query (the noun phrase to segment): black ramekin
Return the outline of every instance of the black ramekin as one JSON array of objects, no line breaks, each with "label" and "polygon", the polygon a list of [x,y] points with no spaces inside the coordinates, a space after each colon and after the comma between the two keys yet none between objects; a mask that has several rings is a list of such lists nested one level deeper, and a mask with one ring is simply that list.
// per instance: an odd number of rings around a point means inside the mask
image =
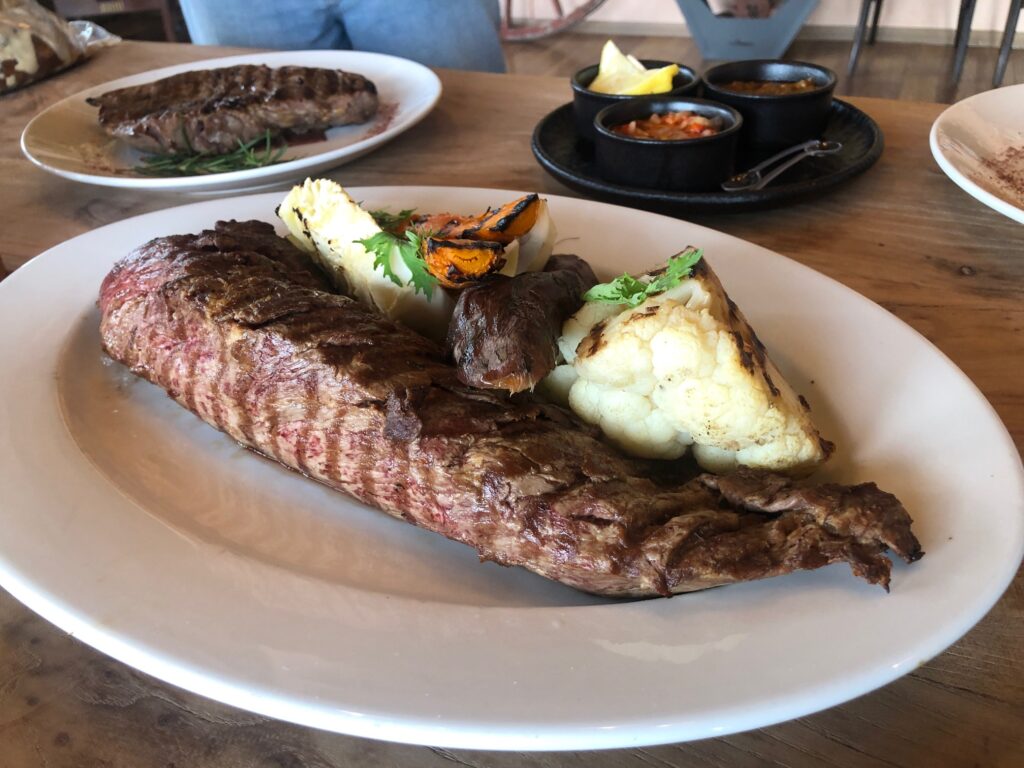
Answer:
[{"label": "black ramekin", "polygon": [[[704,93],[706,97],[734,107],[742,114],[744,121],[742,144],[747,147],[763,150],[776,150],[821,137],[829,116],[837,76],[832,70],[815,64],[776,60],[747,60],[726,63],[708,69],[703,75]],[[798,81],[809,77],[817,86],[812,90],[793,94],[775,95],[742,93],[728,90],[720,86],[733,81]]]},{"label": "black ramekin", "polygon": [[[594,119],[594,147],[598,174],[607,181],[631,187],[680,191],[707,191],[719,189],[720,183],[733,174],[738,140],[743,123],[741,114],[727,105],[690,97],[647,96],[612,105],[601,110]],[[723,129],[714,136],[674,140],[643,139],[624,136],[611,131],[611,127],[653,115],[680,111],[689,111],[708,117],[720,117],[723,121]]]},{"label": "black ramekin", "polygon": [[[605,107],[641,97],[633,95],[616,95],[597,93],[589,90],[588,86],[598,74],[598,65],[594,64],[578,71],[571,79],[570,84],[573,91],[573,104],[576,128],[580,136],[589,141],[593,140],[593,124],[597,113]],[[662,97],[673,96],[694,95],[700,85],[700,79],[694,70],[678,63],[679,71],[673,78],[671,90],[662,94],[653,94]],[[655,69],[667,66],[675,62],[655,60],[640,60],[646,69]]]}]

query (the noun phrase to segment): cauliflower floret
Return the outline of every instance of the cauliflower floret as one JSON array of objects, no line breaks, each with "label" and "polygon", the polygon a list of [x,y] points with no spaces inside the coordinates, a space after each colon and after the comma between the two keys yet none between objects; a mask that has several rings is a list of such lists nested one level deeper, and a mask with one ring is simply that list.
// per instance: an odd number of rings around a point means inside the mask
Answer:
[{"label": "cauliflower floret", "polygon": [[569,396],[572,386],[578,378],[575,368],[570,364],[559,364],[547,376],[538,383],[536,390],[540,396],[567,408],[569,407]]},{"label": "cauliflower floret", "polygon": [[622,305],[593,302],[586,302],[577,312],[566,320],[562,328],[562,334],[556,343],[564,360],[570,364],[574,362],[578,345],[595,325],[619,313],[622,309]]},{"label": "cauliflower floret", "polygon": [[576,378],[559,373],[561,387],[571,380],[568,403],[583,420],[599,426],[609,439],[631,454],[651,458],[679,458],[692,443],[696,460],[706,468],[720,472],[741,465],[797,473],[808,471],[826,459],[832,445],[821,439],[802,400],[798,398],[766,355],[762,345],[704,260],[699,261],[690,276],[671,289],[647,299],[637,307],[589,302],[564,325],[559,345]]},{"label": "cauliflower floret", "polygon": [[689,435],[679,429],[654,405],[650,396],[632,391],[604,385],[580,377],[570,389],[569,404],[573,411],[589,422],[598,425],[610,440],[631,454],[645,458],[673,459],[681,456],[692,441]]}]

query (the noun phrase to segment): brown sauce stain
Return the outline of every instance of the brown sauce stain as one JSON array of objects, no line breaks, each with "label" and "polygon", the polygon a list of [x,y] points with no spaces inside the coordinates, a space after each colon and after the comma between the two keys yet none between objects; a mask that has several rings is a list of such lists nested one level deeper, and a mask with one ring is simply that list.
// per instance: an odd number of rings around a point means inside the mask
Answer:
[{"label": "brown sauce stain", "polygon": [[382,134],[389,129],[397,113],[399,105],[395,102],[381,102],[378,107],[377,117],[374,123],[363,137],[368,138]]}]

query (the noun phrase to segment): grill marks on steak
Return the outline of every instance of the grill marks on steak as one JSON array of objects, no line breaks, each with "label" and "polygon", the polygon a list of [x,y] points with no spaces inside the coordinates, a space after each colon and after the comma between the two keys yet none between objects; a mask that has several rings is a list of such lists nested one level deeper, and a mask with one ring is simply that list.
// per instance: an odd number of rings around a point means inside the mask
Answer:
[{"label": "grill marks on steak", "polygon": [[246,142],[263,137],[268,129],[274,137],[287,130],[297,133],[325,130],[329,127],[364,122],[377,113],[378,99],[375,85],[362,75],[327,69],[292,66],[275,68],[259,65],[239,65],[233,67],[185,72],[147,84],[115,90],[86,100],[90,105],[99,107],[99,123],[108,133],[146,151],[178,152],[193,149],[199,152],[219,154],[237,150],[239,141]]},{"label": "grill marks on steak", "polygon": [[647,464],[623,457],[560,409],[462,385],[436,345],[345,297],[329,293],[305,256],[276,237],[268,224],[219,223],[215,231],[153,240],[119,263],[103,282],[100,295],[102,341],[108,353],[242,444],[389,513],[474,547],[482,558],[526,568],[585,591],[614,596],[666,595],[846,561],[860,578],[888,587],[891,563],[882,554],[887,546],[909,562],[922,556],[907,513],[895,498],[873,487],[804,486],[770,474],[751,472],[665,484]]}]

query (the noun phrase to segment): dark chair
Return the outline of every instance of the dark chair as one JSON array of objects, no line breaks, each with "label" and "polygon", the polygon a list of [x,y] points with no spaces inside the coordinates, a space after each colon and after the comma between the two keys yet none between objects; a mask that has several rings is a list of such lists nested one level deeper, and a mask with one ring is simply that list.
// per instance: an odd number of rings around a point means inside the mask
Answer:
[{"label": "dark chair", "polygon": [[959,83],[966,57],[976,0],[961,0],[961,4],[957,28],[954,40],[955,51],[954,62],[954,82]]},{"label": "dark chair", "polygon": [[993,87],[999,87],[1002,83],[1012,46],[1018,21],[1022,6],[1022,0],[1011,0],[1007,21],[993,79]]},{"label": "dark chair", "polygon": [[[877,34],[879,18],[883,0],[862,0],[862,4],[849,59],[847,72],[850,77],[854,74],[865,38],[869,45],[874,44]],[[959,82],[965,61],[976,0],[961,0],[957,27],[954,39],[955,50],[953,72],[954,82]],[[1020,0],[1013,0],[1018,10],[1021,4]]]},{"label": "dark chair", "polygon": [[[852,76],[856,68],[864,41],[865,35],[868,35],[868,44],[873,45],[876,40],[880,11],[881,11],[882,0],[863,0],[851,50],[847,71],[848,76]],[[872,17],[869,28],[868,19],[870,15]]]}]

